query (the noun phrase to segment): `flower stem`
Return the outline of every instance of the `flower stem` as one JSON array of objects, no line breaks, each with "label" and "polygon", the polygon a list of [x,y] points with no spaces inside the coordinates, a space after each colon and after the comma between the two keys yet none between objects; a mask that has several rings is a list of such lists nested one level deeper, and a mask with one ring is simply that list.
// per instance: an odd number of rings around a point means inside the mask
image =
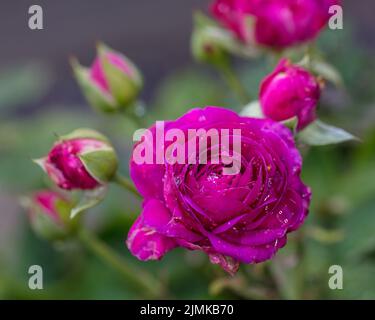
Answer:
[{"label": "flower stem", "polygon": [[269,266],[269,270],[275,284],[278,296],[278,299],[289,300],[294,300],[298,298],[296,294],[295,289],[293,286],[293,283],[290,283],[285,271],[278,260],[274,259]]},{"label": "flower stem", "polygon": [[136,109],[140,108],[144,109],[143,104],[142,102],[138,101],[137,100],[131,109],[130,107],[128,111],[127,109],[123,114],[126,118],[132,122],[132,123],[137,129],[146,128],[148,127],[145,122],[145,118],[138,113]]},{"label": "flower stem", "polygon": [[304,295],[305,273],[304,267],[305,249],[305,236],[304,231],[305,230],[301,229],[296,240],[296,253],[298,260],[298,264],[296,267],[296,282],[295,280],[296,286],[296,292],[298,299],[303,299]]},{"label": "flower stem", "polygon": [[228,63],[223,63],[219,65],[218,64],[218,69],[221,73],[223,78],[236,95],[240,103],[245,104],[249,103],[251,99],[246,90],[242,84],[233,70],[231,66],[228,61]]},{"label": "flower stem", "polygon": [[119,272],[127,282],[131,283],[138,289],[141,294],[150,298],[160,298],[163,294],[164,291],[160,282],[151,275],[139,269],[139,267],[135,268],[127,264],[125,260],[120,255],[94,235],[94,234],[86,230],[82,230],[78,233],[78,237],[82,244],[104,262],[115,270]]},{"label": "flower stem", "polygon": [[117,183],[118,185],[135,195],[139,198],[143,198],[142,197],[138,192],[133,183],[129,178],[125,177],[120,174],[117,173],[115,177],[114,178],[113,182]]}]

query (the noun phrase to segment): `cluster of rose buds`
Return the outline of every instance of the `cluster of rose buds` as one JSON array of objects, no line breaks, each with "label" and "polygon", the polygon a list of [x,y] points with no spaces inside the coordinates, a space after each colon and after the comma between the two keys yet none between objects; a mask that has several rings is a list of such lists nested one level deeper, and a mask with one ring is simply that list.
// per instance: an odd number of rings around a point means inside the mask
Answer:
[{"label": "cluster of rose buds", "polygon": [[[30,221],[37,233],[50,239],[59,239],[71,233],[73,225],[77,224],[75,216],[80,212],[89,208],[100,202],[104,196],[108,183],[114,179],[117,173],[118,163],[116,152],[107,138],[98,132],[90,129],[78,129],[69,134],[60,137],[46,157],[35,160],[47,174],[56,186],[66,191],[81,190],[84,194],[81,201],[76,202],[70,200],[53,191],[45,191],[34,194],[26,201],[30,214]],[[91,68],[82,67],[74,58],[72,65],[75,75],[84,95],[93,107],[103,112],[121,112],[134,107],[142,86],[142,77],[136,66],[126,57],[120,53],[113,50],[103,44],[98,44],[98,54]]]},{"label": "cluster of rose buds", "polygon": [[[101,134],[93,130],[87,129],[78,129],[67,135],[59,137],[59,139],[54,145],[46,157],[34,161],[40,165],[57,187],[68,191],[73,190],[81,190],[85,192],[92,192],[95,196],[95,190],[99,190],[107,185],[117,173],[118,161],[116,153],[107,138]],[[49,239],[60,239],[70,234],[73,229],[72,227],[77,225],[76,213],[81,211],[74,202],[56,192],[46,190],[34,194],[25,202],[29,210],[30,221],[33,227],[38,234]],[[98,202],[91,199],[87,199],[92,203],[83,204],[83,208],[88,208]]]}]

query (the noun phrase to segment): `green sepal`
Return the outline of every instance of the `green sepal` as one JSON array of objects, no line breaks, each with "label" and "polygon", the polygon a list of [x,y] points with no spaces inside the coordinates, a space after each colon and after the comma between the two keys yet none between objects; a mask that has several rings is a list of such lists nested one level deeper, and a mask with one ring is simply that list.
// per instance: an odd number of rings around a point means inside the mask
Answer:
[{"label": "green sepal", "polygon": [[29,198],[25,197],[20,200],[23,207],[31,212],[32,211],[31,226],[35,233],[42,238],[51,241],[59,241],[64,240],[69,237],[72,233],[76,231],[79,226],[79,219],[75,219],[71,220],[69,216],[73,206],[71,203],[63,200],[56,200],[54,203],[54,210],[58,215],[59,218],[57,222],[50,216],[45,212],[43,212],[41,208]]},{"label": "green sepal", "polygon": [[[207,61],[216,64],[224,63],[221,61],[226,58],[228,53],[237,55],[246,58],[253,58],[259,55],[260,51],[255,45],[250,42],[245,44],[241,42],[229,31],[221,27],[213,20],[198,11],[194,16],[194,29],[192,37],[192,54],[200,61]],[[210,45],[214,50],[211,57],[204,52],[204,44]],[[252,26],[253,22],[250,15],[246,20],[247,25]]]},{"label": "green sepal", "polygon": [[295,134],[297,133],[298,122],[298,118],[299,117],[295,116],[294,117],[281,121],[282,124],[288,128]]},{"label": "green sepal", "polygon": [[344,87],[344,81],[340,73],[333,65],[319,57],[306,55],[298,64],[302,67],[308,70],[318,77],[319,77],[334,84],[338,88]]},{"label": "green sepal", "polygon": [[75,207],[71,209],[70,214],[70,219],[74,219],[75,218],[81,213],[99,204],[105,197],[107,192],[108,186],[104,186],[100,187],[93,190],[83,192],[83,195],[78,203]]},{"label": "green sepal", "polygon": [[109,181],[113,178],[117,171],[118,167],[118,161],[117,156],[115,152],[112,148],[108,147],[108,149],[95,150],[80,154],[79,157],[88,173],[93,177],[100,183],[105,183]]},{"label": "green sepal", "polygon": [[71,59],[71,64],[76,78],[78,83],[79,84],[84,95],[89,104],[97,110],[101,112],[107,112],[109,113],[117,111],[117,106],[115,100],[108,94],[98,87],[92,79],[90,79],[90,74],[89,69],[84,67],[80,65],[76,58]]},{"label": "green sepal", "polygon": [[255,100],[246,105],[242,110],[240,114],[242,116],[254,118],[265,118],[265,117],[262,110],[261,105],[259,100]]},{"label": "green sepal", "polygon": [[63,141],[65,140],[80,139],[93,139],[97,140],[110,144],[110,143],[107,137],[96,131],[88,128],[79,128],[66,135],[59,136],[59,139]]},{"label": "green sepal", "polygon": [[[125,108],[133,105],[136,100],[143,85],[142,77],[134,64],[126,57],[120,53],[113,50],[100,42],[98,45],[98,53],[109,88],[112,95],[118,108]],[[111,52],[122,58],[131,70],[131,75],[127,74],[111,63],[106,54]]]}]

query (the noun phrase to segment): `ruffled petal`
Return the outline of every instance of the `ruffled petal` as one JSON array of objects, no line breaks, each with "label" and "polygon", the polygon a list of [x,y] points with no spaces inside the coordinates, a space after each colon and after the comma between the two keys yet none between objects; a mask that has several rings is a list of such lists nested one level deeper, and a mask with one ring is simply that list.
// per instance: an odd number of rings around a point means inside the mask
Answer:
[{"label": "ruffled petal", "polygon": [[161,234],[157,230],[158,228],[162,228],[165,223],[168,223],[169,217],[169,213],[161,203],[157,200],[152,200],[147,202],[141,215],[139,216],[129,232],[127,241],[127,245],[132,254],[141,260],[158,260],[162,258],[165,253],[177,246],[174,240]]}]

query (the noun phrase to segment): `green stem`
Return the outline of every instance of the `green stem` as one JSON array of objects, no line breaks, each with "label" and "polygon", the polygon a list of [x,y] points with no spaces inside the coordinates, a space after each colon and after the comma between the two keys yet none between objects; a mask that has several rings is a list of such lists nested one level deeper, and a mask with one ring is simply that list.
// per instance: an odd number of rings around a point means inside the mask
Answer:
[{"label": "green stem", "polygon": [[305,250],[305,238],[304,231],[305,230],[301,229],[296,240],[296,253],[298,260],[298,264],[296,268],[296,292],[298,299],[303,299],[304,292],[305,276],[304,264]]},{"label": "green stem", "polygon": [[296,248],[297,264],[292,274],[290,269],[283,267],[281,263],[280,258],[276,257],[273,259],[269,265],[270,267],[270,271],[276,285],[280,298],[289,300],[302,299],[304,298],[305,280],[305,238],[303,230],[299,230],[299,231],[295,240]]},{"label": "green stem", "polygon": [[141,294],[150,298],[159,298],[163,295],[162,284],[151,275],[139,269],[127,264],[125,260],[116,252],[93,234],[86,230],[82,230],[77,234],[82,244],[104,262],[122,275],[124,279],[138,289]]},{"label": "green stem", "polygon": [[137,107],[140,103],[138,100],[134,105],[134,106],[130,108],[123,113],[125,117],[129,119],[137,129],[142,128],[147,128],[145,121],[145,118],[140,116],[136,113],[136,109]]},{"label": "green stem", "polygon": [[120,186],[138,197],[138,198],[142,199],[142,197],[138,192],[133,183],[130,179],[119,174],[116,174],[116,175],[114,178],[113,182],[117,183]]},{"label": "green stem", "polygon": [[231,66],[228,61],[228,63],[222,63],[222,64],[218,66],[218,70],[221,72],[222,76],[227,83],[228,85],[233,91],[236,95],[241,104],[245,104],[249,103],[251,99],[246,90],[242,84],[233,70]]},{"label": "green stem", "polygon": [[269,266],[269,270],[270,274],[273,279],[274,283],[275,283],[278,295],[278,298],[288,300],[292,300],[297,299],[297,297],[295,293],[295,288],[293,287],[293,283],[290,283],[286,273],[277,257],[276,257],[270,262]]}]

